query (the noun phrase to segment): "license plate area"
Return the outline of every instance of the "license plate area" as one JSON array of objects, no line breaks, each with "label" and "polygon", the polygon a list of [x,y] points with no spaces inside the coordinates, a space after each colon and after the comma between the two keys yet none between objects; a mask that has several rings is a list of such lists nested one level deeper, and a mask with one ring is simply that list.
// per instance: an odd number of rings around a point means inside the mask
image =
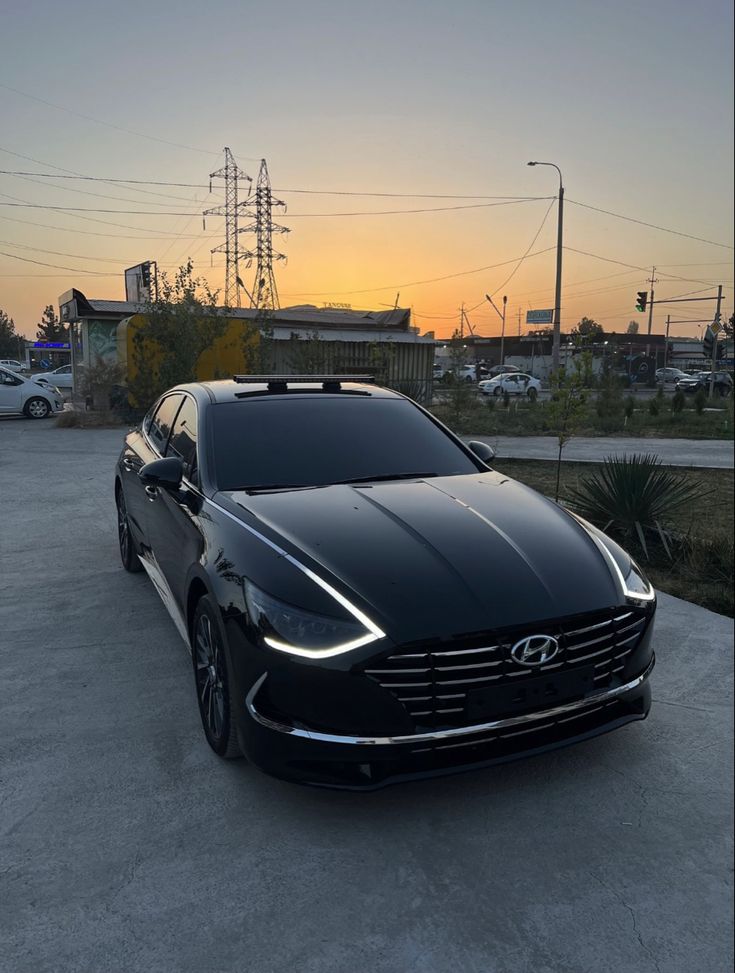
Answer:
[{"label": "license plate area", "polygon": [[549,709],[570,700],[582,697],[595,688],[594,676],[595,671],[594,667],[583,667],[560,673],[550,673],[546,675],[523,677],[517,677],[514,682],[496,686],[479,688],[468,694],[467,703],[467,712],[472,718],[481,717],[489,719],[519,712]]}]

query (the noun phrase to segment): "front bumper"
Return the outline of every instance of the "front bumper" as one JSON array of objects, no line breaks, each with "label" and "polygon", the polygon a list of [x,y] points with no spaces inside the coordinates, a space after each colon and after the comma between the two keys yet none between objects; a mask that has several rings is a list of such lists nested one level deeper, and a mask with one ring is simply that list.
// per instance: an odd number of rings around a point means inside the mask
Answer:
[{"label": "front bumper", "polygon": [[268,676],[264,673],[252,686],[246,697],[246,712],[241,724],[241,741],[249,758],[264,771],[278,777],[303,783],[352,789],[375,789],[397,781],[454,773],[520,758],[566,746],[610,731],[631,721],[645,719],[650,709],[651,695],[648,679],[656,661],[652,657],[644,672],[622,684],[555,707],[475,725],[393,736],[349,736],[315,730],[273,719],[258,709],[258,696]]}]

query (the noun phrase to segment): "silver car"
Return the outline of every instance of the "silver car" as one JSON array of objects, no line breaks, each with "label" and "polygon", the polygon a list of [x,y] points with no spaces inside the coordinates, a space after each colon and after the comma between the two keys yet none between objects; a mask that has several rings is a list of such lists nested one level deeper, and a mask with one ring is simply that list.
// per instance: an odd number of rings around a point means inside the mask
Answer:
[{"label": "silver car", "polygon": [[41,419],[63,411],[64,405],[60,391],[53,386],[41,385],[5,367],[0,367],[0,414],[23,414],[30,418]]}]

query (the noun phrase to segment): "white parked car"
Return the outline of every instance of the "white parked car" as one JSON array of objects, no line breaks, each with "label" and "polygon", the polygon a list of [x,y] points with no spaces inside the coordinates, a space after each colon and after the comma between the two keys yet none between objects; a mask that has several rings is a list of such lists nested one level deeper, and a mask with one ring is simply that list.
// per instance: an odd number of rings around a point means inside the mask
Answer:
[{"label": "white parked car", "polygon": [[66,388],[71,389],[73,385],[72,365],[67,364],[48,372],[33,376],[34,381],[52,386],[58,388]]},{"label": "white parked car", "polygon": [[0,367],[16,372],[22,372],[24,367],[20,361],[16,360],[8,359],[0,360]]},{"label": "white parked car", "polygon": [[479,387],[482,394],[487,395],[500,396],[506,393],[510,395],[522,395],[532,400],[536,399],[541,390],[541,381],[525,373],[514,372],[509,374],[502,374],[490,380],[480,383]]},{"label": "white parked car", "polygon": [[64,405],[60,392],[54,387],[41,385],[30,379],[24,377],[12,370],[0,366],[0,414],[25,414],[28,418],[41,419],[53,414],[63,411]]}]

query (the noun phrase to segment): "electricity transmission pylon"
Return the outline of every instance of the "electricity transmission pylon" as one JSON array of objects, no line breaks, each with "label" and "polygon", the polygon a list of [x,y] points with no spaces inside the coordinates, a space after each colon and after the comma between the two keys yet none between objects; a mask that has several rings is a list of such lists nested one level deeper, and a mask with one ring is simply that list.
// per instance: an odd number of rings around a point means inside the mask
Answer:
[{"label": "electricity transmission pylon", "polygon": [[273,262],[286,259],[286,255],[273,249],[272,238],[274,234],[284,234],[290,232],[288,228],[272,222],[272,208],[277,207],[287,207],[284,202],[273,197],[266,161],[262,159],[254,194],[242,205],[250,211],[254,210],[253,222],[238,231],[245,233],[254,233],[256,237],[254,249],[243,251],[241,257],[256,261],[255,279],[251,297],[251,306],[261,311],[274,310],[280,307],[273,267]]},{"label": "electricity transmission pylon", "polygon": [[239,260],[241,256],[239,252],[238,223],[239,212],[246,204],[238,201],[238,180],[248,180],[248,196],[252,186],[252,180],[237,164],[229,148],[225,146],[225,166],[210,174],[210,193],[212,188],[212,178],[224,178],[225,199],[224,204],[204,211],[203,215],[221,215],[225,217],[225,242],[211,249],[211,253],[224,252],[226,258],[224,302],[226,307],[240,307],[240,291],[243,286],[239,273]]}]

